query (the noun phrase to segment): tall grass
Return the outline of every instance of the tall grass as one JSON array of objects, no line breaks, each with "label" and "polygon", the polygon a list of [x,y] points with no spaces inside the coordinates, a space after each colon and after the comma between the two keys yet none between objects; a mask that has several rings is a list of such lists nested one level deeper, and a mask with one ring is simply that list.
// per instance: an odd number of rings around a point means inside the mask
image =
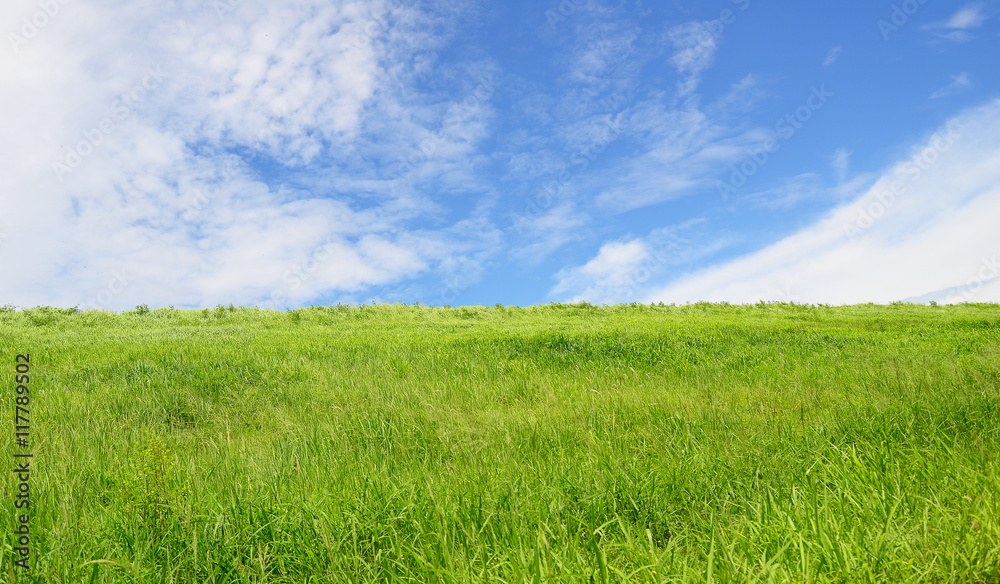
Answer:
[{"label": "tall grass", "polygon": [[[1000,582],[1000,306],[738,306],[699,304],[680,307],[562,305],[452,309],[402,305],[316,308],[277,312],[243,309],[133,311],[121,314],[43,309],[0,313],[0,348],[12,375],[14,353],[32,354],[32,571],[14,569],[9,535],[0,551],[0,581],[24,582]],[[9,510],[17,477],[7,471],[0,476]],[[11,462],[14,444],[5,438],[0,456]],[[0,525],[10,535],[15,517],[4,512]]]}]

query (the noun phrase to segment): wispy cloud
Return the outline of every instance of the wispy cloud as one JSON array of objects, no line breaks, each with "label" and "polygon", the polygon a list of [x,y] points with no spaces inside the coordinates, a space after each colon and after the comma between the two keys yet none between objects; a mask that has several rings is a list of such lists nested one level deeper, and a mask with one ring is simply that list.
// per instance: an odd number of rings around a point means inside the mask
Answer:
[{"label": "wispy cloud", "polygon": [[825,68],[835,63],[839,58],[842,48],[841,46],[837,46],[830,49],[827,54],[824,60],[823,65]]},{"label": "wispy cloud", "polygon": [[[707,99],[697,91],[702,76],[713,65],[725,28],[720,22],[692,21],[671,25],[655,37],[636,34],[643,28],[633,15],[606,14],[612,9],[594,4],[577,10],[561,32],[568,40],[566,63],[573,64],[565,78],[564,98],[525,100],[525,107],[539,127],[538,136],[518,135],[517,152],[508,155],[519,170],[551,168],[547,176],[542,172],[526,187],[527,195],[516,205],[513,219],[519,236],[514,254],[518,261],[538,261],[573,241],[595,235],[594,228],[609,216],[683,197],[707,186],[714,190],[719,173],[760,149],[775,130],[747,124],[745,118],[769,93],[751,72],[731,84],[729,90]],[[662,66],[653,57],[663,60],[677,80],[673,90],[641,84],[640,70]],[[632,152],[625,157],[617,148],[629,148]],[[613,27],[603,24],[608,20],[617,22]],[[530,144],[530,155],[522,154]]]},{"label": "wispy cloud", "polygon": [[944,23],[944,27],[955,29],[966,29],[980,27],[986,19],[982,4],[973,4],[962,8],[951,17],[948,21]]},{"label": "wispy cloud", "polygon": [[684,97],[694,91],[700,80],[701,73],[712,65],[718,45],[721,39],[721,32],[709,22],[688,22],[674,27],[665,32],[665,38],[675,51],[669,59],[670,63],[683,77],[678,89],[678,97]]},{"label": "wispy cloud", "polygon": [[843,166],[843,175],[837,166],[847,161],[837,156],[842,149],[834,155],[831,163],[836,176],[836,181],[829,180],[819,173],[806,172],[779,180],[774,186],[742,196],[738,200],[751,206],[773,210],[791,210],[804,203],[817,203],[825,206],[836,205],[856,197],[868,189],[876,178],[867,173],[849,175],[847,167]]},{"label": "wispy cloud", "polygon": [[952,77],[952,82],[946,86],[936,91],[930,95],[930,99],[937,99],[945,97],[959,90],[970,87],[972,83],[969,73],[964,72]]},{"label": "wispy cloud", "polygon": [[837,174],[838,180],[841,183],[845,181],[847,176],[849,167],[851,152],[846,149],[841,147],[836,150],[831,159],[831,165]]},{"label": "wispy cloud", "polygon": [[672,110],[663,107],[662,103],[648,102],[637,105],[633,114],[633,130],[646,144],[646,148],[631,160],[624,161],[620,170],[605,177],[603,187],[596,199],[597,206],[606,212],[619,213],[679,198],[711,183],[721,170],[747,156],[768,139],[770,133],[763,129],[744,129],[731,126],[723,120],[710,116],[695,104],[689,104]]},{"label": "wispy cloud", "polygon": [[976,3],[965,6],[952,15],[949,19],[929,24],[923,28],[934,31],[941,38],[955,42],[964,42],[972,39],[973,35],[970,31],[983,25],[989,17],[984,3]]},{"label": "wispy cloud", "polygon": [[773,187],[745,195],[741,200],[747,204],[772,210],[790,209],[805,201],[815,200],[821,197],[824,193],[820,175],[815,173],[803,173],[783,180]]},{"label": "wispy cloud", "polygon": [[[705,106],[693,98],[672,107],[661,99],[638,103],[633,112],[633,139],[642,140],[644,150],[622,164],[619,170],[607,174],[596,202],[600,209],[617,213],[676,199],[706,188],[712,188],[726,200],[777,153],[834,95],[822,86],[813,86],[807,93],[802,105],[777,120],[771,127],[741,123],[732,118],[746,110],[746,105],[738,105],[758,98],[762,94],[754,78],[749,77],[731,87],[730,93]],[[720,177],[728,177],[729,183],[722,181]],[[747,99],[732,97],[743,94]]]},{"label": "wispy cloud", "polygon": [[[825,303],[890,302],[965,283],[981,270],[984,259],[1000,252],[1000,240],[992,223],[1000,213],[1000,169],[996,162],[1000,152],[1000,100],[957,117],[927,142],[914,146],[914,158],[887,170],[868,192],[856,200],[832,210],[824,220],[762,250],[684,278],[647,294],[646,301],[682,302],[699,300],[741,302],[768,300]],[[869,216],[868,228],[854,239],[844,236],[858,216]],[[1000,286],[984,287],[976,297],[979,301],[1000,301]]]}]

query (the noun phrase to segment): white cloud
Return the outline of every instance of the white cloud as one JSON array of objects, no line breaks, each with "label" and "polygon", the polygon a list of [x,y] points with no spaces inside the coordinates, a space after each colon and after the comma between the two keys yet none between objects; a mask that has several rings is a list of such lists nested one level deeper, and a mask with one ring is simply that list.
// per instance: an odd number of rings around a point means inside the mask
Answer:
[{"label": "white cloud", "polygon": [[[457,76],[458,90],[445,96],[427,96],[415,90],[413,80],[430,66],[430,54],[442,45],[443,18],[385,2],[295,0],[278,4],[232,3],[233,9],[216,13],[214,5],[190,0],[154,4],[135,2],[68,3],[18,51],[0,50],[0,108],[24,114],[3,117],[0,153],[7,170],[0,175],[0,228],[8,235],[0,245],[0,269],[19,276],[0,281],[0,295],[14,304],[71,306],[91,303],[117,310],[141,303],[207,307],[219,303],[261,304],[277,292],[293,304],[338,291],[358,291],[436,270],[449,258],[473,256],[469,247],[498,245],[485,224],[474,234],[447,224],[435,231],[415,231],[411,220],[439,212],[436,202],[415,187],[434,180],[439,192],[481,189],[470,178],[472,146],[488,134],[490,92],[482,92],[480,79],[494,70],[487,63]],[[3,12],[15,22],[39,9],[36,3],[18,1]],[[406,173],[378,172],[400,159],[415,161]]]},{"label": "white cloud", "polygon": [[[775,186],[749,194],[738,199],[754,206],[774,210],[784,210],[791,209],[805,202],[819,203],[827,206],[844,202],[855,198],[870,188],[877,178],[868,173],[862,173],[849,176],[845,167],[843,176],[835,166],[834,170],[838,173],[837,180],[833,186],[819,174],[806,172],[782,180]],[[838,158],[834,157],[833,162],[838,163]]]},{"label": "white cloud", "polygon": [[833,64],[837,61],[842,50],[842,46],[837,46],[830,49],[827,54],[824,60],[823,66],[825,67],[829,66]]},{"label": "white cloud", "polygon": [[954,29],[965,29],[980,27],[986,19],[982,4],[973,4],[962,8],[951,17],[943,26]]},{"label": "white cloud", "polygon": [[[1000,214],[1000,100],[958,116],[928,140],[913,149],[912,157],[887,170],[868,192],[856,200],[832,210],[824,220],[758,252],[703,271],[647,293],[645,301],[683,302],[699,300],[741,302],[769,300],[832,304],[895,301],[966,284],[981,275],[992,277],[993,260],[1000,252],[995,220]],[[1000,286],[991,283],[976,291],[976,301],[1000,301]]]},{"label": "white cloud", "polygon": [[766,208],[771,210],[788,209],[792,208],[804,201],[818,199],[824,194],[821,184],[821,176],[815,173],[803,173],[783,180],[777,186],[743,196],[742,200],[754,206]]},{"label": "white cloud", "polygon": [[515,230],[525,241],[520,248],[513,250],[513,258],[519,263],[534,265],[539,263],[552,253],[568,244],[583,238],[583,230],[590,222],[590,217],[584,213],[571,200],[554,203],[551,208],[540,209],[535,213],[530,211],[516,218]]},{"label": "white cloud", "polygon": [[721,31],[714,27],[710,21],[700,22],[693,21],[679,25],[666,32],[666,40],[673,46],[675,53],[670,57],[669,62],[684,78],[679,87],[678,95],[685,96],[693,92],[699,82],[701,73],[712,65],[717,48],[721,38]]},{"label": "white cloud", "polygon": [[930,95],[930,99],[937,99],[948,96],[958,90],[970,87],[972,83],[969,73],[964,72],[954,76],[950,84],[936,91]]},{"label": "white cloud", "polygon": [[[682,87],[672,96],[660,91],[636,102],[625,112],[614,117],[596,116],[572,126],[577,142],[587,145],[569,156],[570,167],[567,171],[575,188],[562,190],[559,196],[566,200],[573,195],[580,213],[594,215],[617,214],[679,198],[705,187],[716,189],[720,172],[731,164],[738,164],[758,152],[769,138],[776,137],[773,129],[747,126],[742,115],[753,109],[766,94],[754,75],[746,75],[713,101],[703,105],[699,95],[694,94],[681,98]],[[606,148],[620,138],[639,145],[636,153],[600,173],[586,174],[592,160],[598,160]],[[579,201],[579,193],[594,193],[594,197]],[[552,235],[550,239],[567,242],[569,237]]]},{"label": "white cloud", "polygon": [[974,38],[970,30],[980,27],[989,17],[985,11],[984,3],[966,5],[946,20],[925,25],[924,29],[943,31],[936,33],[939,37],[955,42],[965,42]]},{"label": "white cloud", "polygon": [[837,175],[839,182],[844,182],[847,176],[849,167],[851,152],[843,148],[838,148],[835,152],[831,160],[831,164]]},{"label": "white cloud", "polygon": [[628,238],[604,243],[596,256],[581,266],[561,270],[556,276],[559,281],[549,294],[551,298],[566,302],[588,302],[600,304],[612,304],[635,301],[651,281],[661,280],[665,271],[687,265],[707,257],[733,243],[730,237],[708,239],[703,232],[705,221],[701,219],[693,219],[672,227],[654,230],[642,238]]},{"label": "white cloud", "polygon": [[518,79],[511,82],[509,92],[518,99],[514,112],[525,126],[505,136],[502,157],[507,161],[507,171],[503,178],[505,191],[521,193],[512,203],[506,218],[512,223],[514,241],[509,243],[510,259],[520,264],[534,265],[569,243],[580,240],[594,221],[589,193],[577,188],[598,173],[593,169],[606,163],[607,154],[629,131],[629,106],[642,82],[644,68],[662,52],[656,37],[641,34],[644,27],[633,12],[623,7],[590,2],[580,4],[574,14],[550,40],[559,46],[553,66],[562,72],[548,84],[532,79]]},{"label": "white cloud", "polygon": [[688,22],[677,26],[667,31],[666,35],[676,51],[670,59],[670,63],[682,74],[695,75],[711,66],[720,36],[719,32],[712,27],[711,22]]},{"label": "white cloud", "polygon": [[635,46],[639,33],[638,27],[625,27],[619,22],[597,21],[592,22],[584,29],[578,32],[580,48],[571,54],[569,66],[569,78],[576,82],[584,82],[590,85],[600,87],[614,81],[611,74],[616,73],[620,74],[635,70],[634,59],[628,58],[635,56]]},{"label": "white cloud", "polygon": [[[742,160],[761,146],[771,132],[760,128],[747,128],[742,115],[752,110],[766,93],[752,73],[733,83],[728,91],[703,105],[695,90],[701,75],[711,66],[723,31],[709,22],[692,21],[668,28],[651,47],[647,38],[635,35],[636,26],[605,26],[596,14],[587,14],[595,20],[575,19],[576,42],[569,53],[587,57],[589,75],[569,75],[572,84],[561,99],[531,100],[532,122],[543,126],[542,134],[529,141],[518,137],[518,153],[530,148],[531,156],[510,155],[511,167],[530,168],[532,181],[522,187],[529,193],[514,206],[513,221],[527,241],[518,241],[517,261],[537,261],[565,245],[588,235],[600,218],[684,196],[705,185],[714,187],[717,173],[728,164]],[[635,92],[644,61],[662,55],[682,79],[674,91],[656,90],[639,95]],[[604,154],[625,145],[635,149],[635,154],[622,158],[620,152]],[[605,82],[594,81],[594,71],[604,71]],[[547,116],[538,115],[539,110],[548,107]],[[577,62],[569,58],[567,66]]]},{"label": "white cloud", "polygon": [[719,172],[728,165],[744,160],[757,151],[774,133],[769,129],[741,127],[730,122],[729,118],[733,110],[745,109],[733,95],[751,93],[755,87],[742,83],[735,84],[730,95],[721,97],[718,103],[702,108],[695,98],[677,107],[668,107],[659,99],[640,102],[633,108],[629,130],[632,138],[642,140],[645,145],[644,151],[624,162],[618,170],[608,173],[600,187],[596,202],[601,211],[618,213],[682,197],[697,188],[715,183]]},{"label": "white cloud", "polygon": [[622,296],[631,295],[630,282],[635,279],[635,274],[649,256],[650,251],[643,240],[634,239],[630,241],[621,241],[605,243],[601,248],[597,256],[578,268],[561,270],[556,276],[560,280],[550,293],[558,297],[573,292],[570,302],[616,303]]}]

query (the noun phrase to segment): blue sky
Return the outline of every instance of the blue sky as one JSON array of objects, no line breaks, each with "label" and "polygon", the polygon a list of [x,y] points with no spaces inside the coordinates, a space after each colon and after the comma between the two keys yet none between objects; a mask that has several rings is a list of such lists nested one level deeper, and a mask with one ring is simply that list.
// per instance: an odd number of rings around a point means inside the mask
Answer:
[{"label": "blue sky", "polygon": [[3,140],[0,145],[0,303],[123,310],[139,305],[209,308],[220,303],[274,308],[377,301],[440,305],[729,301],[788,301],[814,303],[1000,301],[1000,3],[932,1],[775,4],[751,0],[707,2],[463,2],[183,0],[156,3],[67,0],[12,0],[0,9]]}]

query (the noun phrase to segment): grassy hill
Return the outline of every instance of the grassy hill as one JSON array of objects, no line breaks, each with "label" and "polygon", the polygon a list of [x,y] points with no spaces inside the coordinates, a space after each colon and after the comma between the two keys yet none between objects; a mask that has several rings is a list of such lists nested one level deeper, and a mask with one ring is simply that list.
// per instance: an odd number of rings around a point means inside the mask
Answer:
[{"label": "grassy hill", "polygon": [[[455,309],[400,305],[316,308],[285,312],[244,309],[131,311],[123,314],[38,309],[0,312],[0,352],[5,366],[3,461],[9,466],[15,453],[31,451],[31,572],[13,567],[16,513],[1,513],[0,581],[15,582],[1000,582],[1000,305],[823,307],[775,304],[744,306],[698,304],[681,307],[561,305]],[[26,450],[14,445],[15,355],[30,353],[30,444]],[[0,472],[5,509],[12,509],[19,476]]]}]

